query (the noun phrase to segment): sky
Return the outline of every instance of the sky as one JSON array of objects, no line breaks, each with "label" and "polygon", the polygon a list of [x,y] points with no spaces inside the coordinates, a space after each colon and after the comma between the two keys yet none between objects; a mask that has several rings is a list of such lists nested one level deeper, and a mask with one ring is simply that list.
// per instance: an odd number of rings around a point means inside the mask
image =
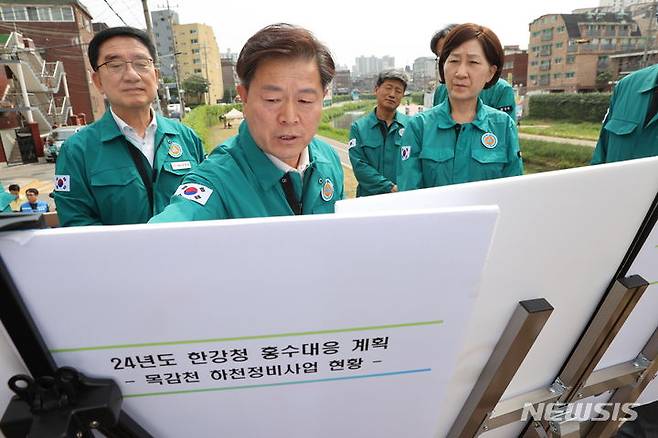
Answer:
[{"label": "sky", "polygon": [[[527,49],[529,36],[528,27],[533,20],[545,14],[569,13],[575,8],[599,6],[598,0],[554,0],[549,2],[526,0],[456,0],[452,1],[402,0],[247,0],[226,2],[221,0],[170,0],[169,6],[178,12],[181,23],[202,23],[212,26],[221,52],[238,52],[249,37],[266,25],[278,22],[286,22],[306,27],[331,49],[337,64],[352,68],[356,56],[394,56],[396,67],[412,65],[414,59],[423,56],[433,56],[428,45],[434,32],[451,23],[472,22],[490,27],[498,36],[503,45],[517,45]],[[110,26],[123,25],[122,21],[108,7],[107,2],[128,25],[146,28],[141,0],[81,0],[97,21],[105,22]],[[148,0],[150,11],[167,8],[166,0]]]}]

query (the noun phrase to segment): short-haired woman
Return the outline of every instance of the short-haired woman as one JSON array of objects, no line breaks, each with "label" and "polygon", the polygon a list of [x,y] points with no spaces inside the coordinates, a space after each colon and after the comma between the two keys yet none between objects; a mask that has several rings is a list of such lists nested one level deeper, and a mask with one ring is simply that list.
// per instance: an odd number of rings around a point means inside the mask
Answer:
[{"label": "short-haired woman", "polygon": [[498,37],[488,28],[470,23],[456,26],[446,37],[439,63],[440,76],[448,91],[448,100],[430,110],[421,113],[409,122],[402,141],[400,168],[398,185],[400,190],[407,190],[521,175],[523,167],[516,128],[513,120],[506,113],[484,105],[478,96],[482,90],[495,84],[500,76],[504,58],[504,53]]}]

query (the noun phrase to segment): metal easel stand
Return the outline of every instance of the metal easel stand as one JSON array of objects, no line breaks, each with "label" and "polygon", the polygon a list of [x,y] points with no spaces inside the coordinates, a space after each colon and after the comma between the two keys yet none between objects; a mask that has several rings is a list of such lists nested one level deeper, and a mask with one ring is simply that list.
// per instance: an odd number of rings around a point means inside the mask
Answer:
[{"label": "metal easel stand", "polygon": [[553,308],[544,298],[519,302],[505,329],[465,403],[462,410],[452,426],[447,436],[451,438],[459,438],[473,437],[489,430],[486,422],[529,351],[539,335],[552,312]]},{"label": "metal easel stand", "polygon": [[[121,410],[122,396],[118,386],[113,380],[89,378],[72,368],[66,367],[58,369],[0,254],[0,319],[32,376],[22,375],[13,376],[8,383],[15,395],[11,400],[0,422],[0,429],[7,438],[31,438],[72,437],[76,438],[91,437],[93,428],[111,438],[151,438],[150,434]],[[0,231],[39,228],[44,226],[43,216],[39,215],[10,215],[0,215]]]},{"label": "metal easel stand", "polygon": [[[599,307],[584,333],[570,355],[559,375],[550,387],[535,390],[498,403],[484,422],[481,431],[490,430],[521,421],[524,409],[530,404],[535,408],[555,403],[554,421],[530,421],[521,435],[525,438],[562,437],[581,437],[588,426],[565,415],[560,419],[560,407],[567,408],[569,404],[588,397],[621,387],[632,386],[637,393],[635,399],[650,380],[652,366],[655,370],[658,345],[658,335],[654,335],[639,357],[633,361],[593,372],[594,369],[648,286],[647,282],[639,276],[632,276],[616,282]],[[599,424],[589,437],[598,437],[611,436],[598,434]],[[610,423],[600,422],[601,425]]]}]

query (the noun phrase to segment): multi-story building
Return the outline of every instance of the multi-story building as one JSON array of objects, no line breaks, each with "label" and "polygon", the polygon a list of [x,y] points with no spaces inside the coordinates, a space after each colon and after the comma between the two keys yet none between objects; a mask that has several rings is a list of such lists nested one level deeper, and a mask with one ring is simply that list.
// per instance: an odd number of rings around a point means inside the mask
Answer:
[{"label": "multi-story building", "polygon": [[621,12],[628,8],[639,5],[648,4],[652,3],[654,0],[600,0],[600,7],[606,8],[611,12]]},{"label": "multi-story building", "polygon": [[164,10],[151,11],[151,15],[154,37],[159,59],[159,67],[161,76],[171,78],[175,78],[175,47],[173,30],[173,26],[179,24],[179,19],[178,14],[174,11],[168,9]]},{"label": "multi-story building", "polygon": [[367,56],[360,56],[355,59],[355,64],[352,70],[355,77],[366,77],[379,74],[381,71],[394,68],[395,62],[395,58],[390,56],[385,56],[381,58],[373,56],[365,57]]},{"label": "multi-story building", "polygon": [[530,37],[528,47],[528,73],[527,86],[528,92],[538,91],[559,92],[583,92],[609,89],[607,73],[609,66],[609,55],[635,50],[642,45],[641,34],[637,23],[625,14],[603,13],[590,14],[549,14],[538,18],[530,24]]},{"label": "multi-story building", "polygon": [[500,76],[514,86],[526,87],[528,67],[528,55],[527,50],[521,50],[518,45],[512,46],[504,46],[504,55],[505,55],[503,68]]},{"label": "multi-story building", "polygon": [[223,59],[230,59],[233,63],[237,63],[238,58],[240,54],[236,52],[232,52],[230,48],[226,50],[228,52],[220,53],[220,57]]},{"label": "multi-story building", "polygon": [[643,50],[641,51],[623,53],[610,56],[610,65],[609,70],[611,75],[610,79],[615,81],[639,69],[658,63],[658,50]]},{"label": "multi-story building", "polygon": [[208,82],[208,91],[201,96],[185,95],[186,102],[193,104],[215,104],[221,102],[224,89],[223,85],[220,52],[213,30],[209,25],[197,23],[174,25],[175,52],[181,52],[177,56],[181,84],[191,76],[201,76]]},{"label": "multi-story building", "polygon": [[[94,34],[91,21],[92,17],[86,8],[77,0],[23,0],[4,1],[0,0],[0,33],[8,35],[18,31],[23,37],[31,39],[36,47],[41,49],[46,62],[62,61],[68,83],[70,103],[75,113],[85,113],[88,123],[101,117],[105,109],[104,100],[91,81],[92,70],[87,55],[87,46]],[[60,99],[66,97],[60,94]]]},{"label": "multi-story building", "polygon": [[237,94],[236,87],[238,83],[238,79],[236,71],[236,61],[237,57],[233,57],[231,53],[229,52],[227,57],[221,56],[221,65],[223,85],[223,102],[229,103],[233,101]]},{"label": "multi-story building", "polygon": [[333,90],[335,95],[344,94],[349,94],[352,89],[352,85],[351,72],[348,70],[336,70],[336,71],[333,83]]},{"label": "multi-story building", "polygon": [[433,57],[421,57],[414,60],[412,72],[412,90],[421,91],[423,90],[430,91],[435,87],[437,82],[436,67],[436,59]]}]

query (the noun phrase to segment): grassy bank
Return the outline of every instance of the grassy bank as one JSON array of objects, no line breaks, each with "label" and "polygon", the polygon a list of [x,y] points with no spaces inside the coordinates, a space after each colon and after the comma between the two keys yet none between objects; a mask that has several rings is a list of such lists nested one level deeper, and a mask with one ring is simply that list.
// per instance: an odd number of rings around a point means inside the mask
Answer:
[{"label": "grassy bank", "polygon": [[534,173],[585,166],[589,165],[593,152],[593,148],[558,143],[554,143],[532,140],[520,140],[525,170],[525,173]]},{"label": "grassy bank", "polygon": [[519,128],[519,132],[530,134],[541,135],[565,138],[570,138],[597,141],[602,123],[584,122],[575,123],[555,120],[543,119],[523,119]]},{"label": "grassy bank", "polygon": [[347,112],[354,111],[367,111],[372,109],[375,105],[375,101],[360,101],[350,103],[337,107],[332,107],[324,109],[322,119],[317,134],[331,138],[344,143],[348,143],[349,130],[347,129],[335,128],[331,126],[331,121],[343,115]]},{"label": "grassy bank", "polygon": [[203,105],[197,107],[185,116],[183,123],[192,128],[203,141],[205,151],[210,152],[216,145],[211,134],[211,129],[220,123],[219,117],[234,108],[242,111],[242,104],[233,104],[231,105]]}]

